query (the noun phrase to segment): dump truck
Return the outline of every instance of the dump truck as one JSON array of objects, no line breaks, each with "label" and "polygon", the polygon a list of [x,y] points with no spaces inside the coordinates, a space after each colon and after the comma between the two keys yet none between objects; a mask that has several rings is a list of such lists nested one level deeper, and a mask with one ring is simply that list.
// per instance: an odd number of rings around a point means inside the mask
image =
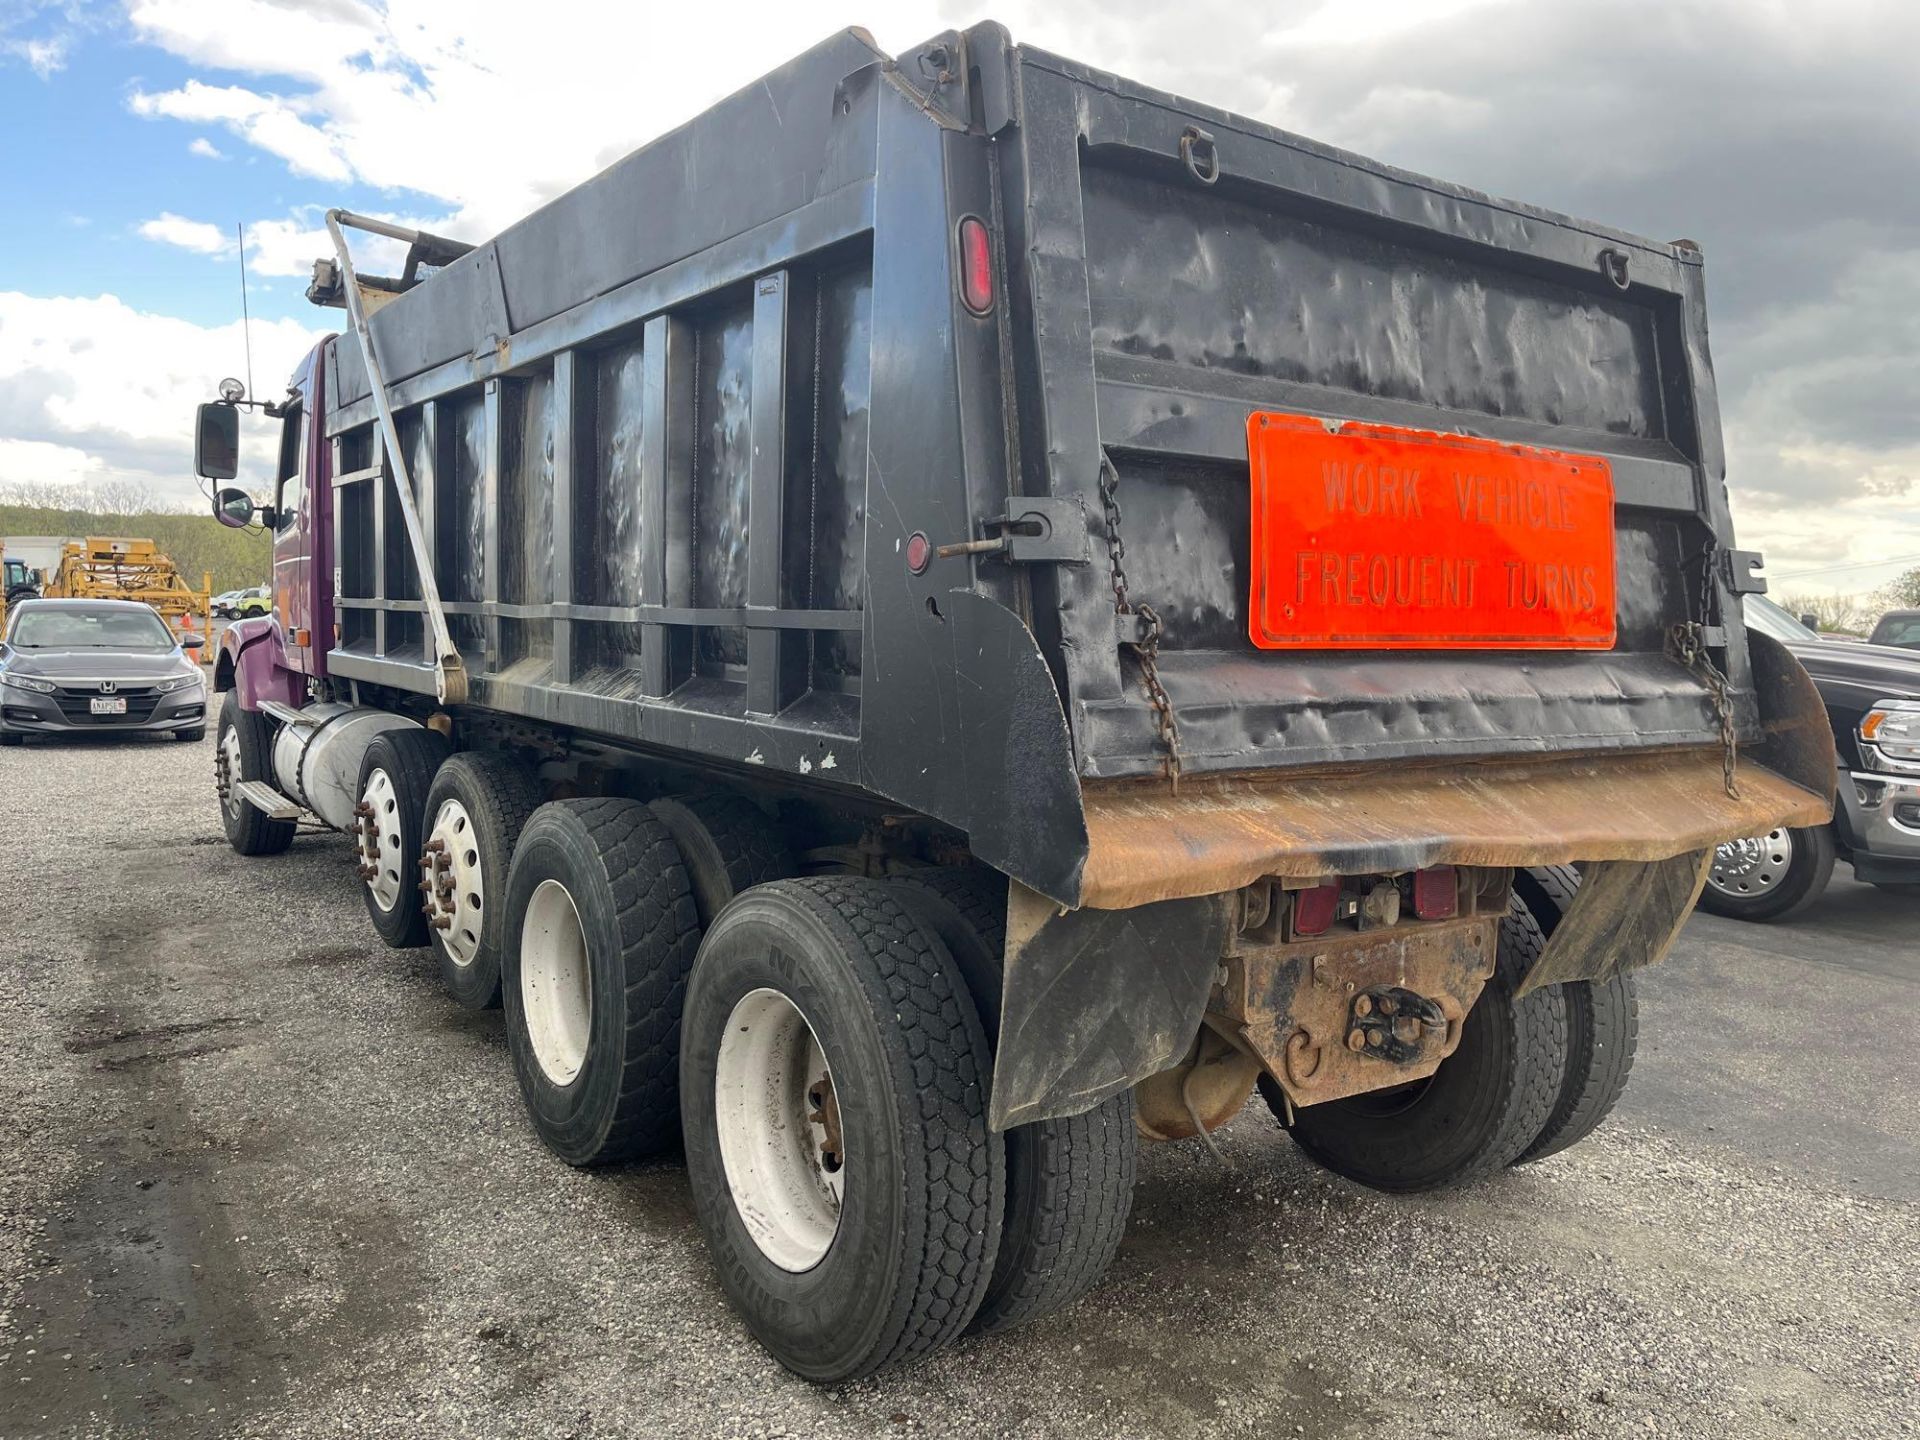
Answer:
[{"label": "dump truck", "polygon": [[[273,528],[276,615],[234,624],[220,643],[216,791],[234,849],[274,855],[314,820],[349,837],[373,930],[392,947],[430,946],[455,1003],[500,1006],[530,1129],[565,1163],[591,1167],[678,1148],[724,1292],[771,1355],[808,1379],[834,1382],[1057,1311],[1093,1288],[1123,1233],[1141,1139],[1203,1141],[1254,1096],[1315,1163],[1390,1193],[1486,1180],[1589,1135],[1625,1086],[1636,1034],[1634,972],[1666,955],[1721,841],[1829,816],[1837,765],[1820,702],[1784,648],[1742,623],[1759,560],[1733,543],[1698,252],[1414,175],[1025,46],[984,23],[889,57],[862,31],[838,34],[478,246],[334,210],[309,297],[347,313],[291,377],[271,497],[221,488],[218,515]],[[237,394],[198,413],[199,471],[224,481],[238,466]],[[369,230],[406,244],[402,275],[359,274],[348,235]]]},{"label": "dump truck", "polygon": [[[56,566],[47,573],[44,594],[50,598],[130,600],[150,605],[179,636],[198,633],[204,643],[212,634],[212,575],[207,573],[199,590],[193,589],[171,559],[149,538],[88,537],[63,544]],[[212,660],[211,650],[201,651],[205,659]]]}]

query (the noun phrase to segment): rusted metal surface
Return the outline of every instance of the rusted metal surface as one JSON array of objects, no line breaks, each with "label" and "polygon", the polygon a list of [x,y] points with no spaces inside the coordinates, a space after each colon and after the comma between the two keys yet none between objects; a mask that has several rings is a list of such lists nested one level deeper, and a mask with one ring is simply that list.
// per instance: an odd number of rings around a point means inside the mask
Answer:
[{"label": "rusted metal surface", "polygon": [[1209,1004],[1209,1020],[1258,1058],[1296,1106],[1304,1106],[1426,1078],[1458,1046],[1465,1017],[1493,972],[1498,940],[1498,915],[1480,914],[1456,919],[1354,930],[1249,950],[1228,959]]},{"label": "rusted metal surface", "polygon": [[1259,1059],[1220,1033],[1203,1028],[1180,1064],[1142,1080],[1134,1088],[1136,1127],[1144,1138],[1161,1141],[1186,1139],[1220,1128],[1238,1114],[1252,1092],[1262,1068]]},{"label": "rusted metal surface", "polygon": [[820,1128],[819,1151],[823,1170],[830,1174],[840,1171],[844,1163],[845,1153],[841,1116],[830,1071],[824,1071],[812,1083],[807,1092],[809,1124]]},{"label": "rusted metal surface", "polygon": [[1415,870],[1440,865],[1513,866],[1604,860],[1657,860],[1774,827],[1822,824],[1831,814],[1832,764],[1830,757],[1822,793],[1747,760],[1740,765],[1740,797],[1727,795],[1717,748],[1645,754],[1554,755],[1524,760],[1329,770],[1278,781],[1188,779],[1173,796],[1163,784],[1089,785],[1084,792],[1089,851],[1082,877],[1082,904],[1102,909],[1234,890],[1267,875],[1302,877]]},{"label": "rusted metal surface", "polygon": [[1620,971],[1646,967],[1664,959],[1702,891],[1713,854],[1709,849],[1649,862],[1609,861],[1583,866],[1580,889],[1517,991],[1522,996],[1539,986],[1577,980],[1603,980]]}]

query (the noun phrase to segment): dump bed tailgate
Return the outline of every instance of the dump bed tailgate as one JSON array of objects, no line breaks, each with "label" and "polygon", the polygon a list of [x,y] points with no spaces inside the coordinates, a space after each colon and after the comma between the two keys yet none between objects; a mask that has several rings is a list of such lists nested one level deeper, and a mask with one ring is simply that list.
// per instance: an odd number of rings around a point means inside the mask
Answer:
[{"label": "dump bed tailgate", "polygon": [[[1706,348],[1699,255],[1404,173],[1030,49],[1021,52],[1022,128],[1009,178],[1009,259],[1027,320],[1022,422],[1029,483],[1080,498],[1124,547],[1124,596],[1159,617],[1158,677],[1172,705],[1183,774],[1360,761],[1718,744],[1721,723],[1706,683],[1671,656],[1674,626],[1704,623],[1740,728],[1756,724],[1746,645],[1735,604],[1716,405]],[[1378,515],[1333,537],[1335,554],[1308,566],[1297,507],[1267,511],[1274,530],[1255,547],[1248,425],[1264,416],[1458,437],[1518,455],[1572,457],[1606,478],[1612,534],[1581,539],[1613,612],[1572,639],[1554,627],[1416,622],[1414,635],[1358,611],[1392,610],[1440,582],[1463,541],[1427,516]],[[1058,570],[1037,584],[1036,624],[1052,632],[1080,769],[1085,778],[1154,774],[1168,763],[1127,621],[1116,628],[1110,533],[1091,564]],[[1264,579],[1348,613],[1320,616],[1268,649],[1253,596]],[[1477,605],[1500,607],[1506,586],[1539,578],[1490,554]],[[1429,475],[1426,505],[1457,502],[1452,472]],[[1559,584],[1558,551],[1547,550],[1547,584]]]}]

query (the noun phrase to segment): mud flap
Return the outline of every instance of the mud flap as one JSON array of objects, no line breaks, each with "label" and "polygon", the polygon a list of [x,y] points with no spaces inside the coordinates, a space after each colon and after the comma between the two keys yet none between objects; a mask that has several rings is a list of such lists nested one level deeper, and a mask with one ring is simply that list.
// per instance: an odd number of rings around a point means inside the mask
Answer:
[{"label": "mud flap", "polygon": [[1573,902],[1516,991],[1516,999],[1542,986],[1577,980],[1602,981],[1620,972],[1654,964],[1664,959],[1698,899],[1710,868],[1711,851],[1703,850],[1656,861],[1602,861],[1583,866],[1581,884]]},{"label": "mud flap", "polygon": [[[1657,860],[1606,860],[1583,863],[1580,891],[1516,993],[1575,980],[1603,981],[1616,973],[1655,964],[1665,958],[1704,887],[1713,851],[1708,847]],[[1763,734],[1735,767],[1736,788],[1751,788],[1767,771],[1820,798],[1831,814],[1838,772],[1829,719],[1818,692],[1804,668],[1781,643],[1756,630],[1747,631]],[[1817,823],[1802,813],[1792,823]]]},{"label": "mud flap", "polygon": [[1178,1062],[1194,1043],[1227,937],[1228,904],[1222,895],[1165,901],[1126,910],[1066,909],[1016,881],[1010,887],[1001,1028],[989,1115],[994,1130],[1086,1112],[1101,1101]]}]

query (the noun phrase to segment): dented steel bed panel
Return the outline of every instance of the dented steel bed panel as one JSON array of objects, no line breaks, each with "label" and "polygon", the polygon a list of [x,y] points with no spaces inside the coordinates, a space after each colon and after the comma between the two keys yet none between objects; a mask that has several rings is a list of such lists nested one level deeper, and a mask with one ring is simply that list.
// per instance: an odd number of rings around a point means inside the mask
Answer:
[{"label": "dented steel bed panel", "polygon": [[[1129,598],[1161,616],[1161,676],[1179,721],[1183,773],[1261,770],[1442,752],[1473,755],[1713,743],[1719,718],[1701,681],[1665,656],[1671,627],[1687,622],[1725,625],[1723,661],[1740,732],[1758,724],[1741,622],[1723,552],[1731,547],[1697,253],[1413,175],[1030,49],[1020,52],[1021,128],[1006,147],[1009,248],[1027,348],[1021,391],[1028,487],[1082,500],[1097,517],[1101,450],[1114,462]],[[1247,637],[1250,589],[1247,417],[1263,409],[1466,433],[1605,457],[1615,470],[1619,642],[1610,654],[1371,654],[1257,651]],[[1080,771],[1087,778],[1159,774],[1167,760],[1131,648],[1114,641],[1110,576],[1100,563],[1039,575],[1035,614],[1054,642]]]}]

